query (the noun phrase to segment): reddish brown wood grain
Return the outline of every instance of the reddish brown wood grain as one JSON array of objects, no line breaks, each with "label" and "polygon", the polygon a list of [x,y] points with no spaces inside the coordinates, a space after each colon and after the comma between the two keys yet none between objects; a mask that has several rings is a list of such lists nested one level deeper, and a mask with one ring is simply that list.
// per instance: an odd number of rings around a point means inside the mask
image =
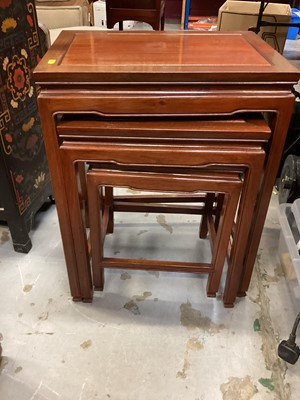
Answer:
[{"label": "reddish brown wood grain", "polygon": [[[201,165],[208,168],[217,166],[224,173],[230,171],[245,174],[242,199],[238,211],[240,223],[233,231],[234,237],[230,257],[232,266],[227,275],[224,302],[226,306],[233,306],[238,290],[241,295],[247,291],[284,142],[294,102],[291,87],[300,79],[300,72],[278,53],[252,32],[213,33],[183,32],[78,32],[64,31],[35,70],[34,76],[41,88],[39,103],[44,136],[52,177],[65,252],[71,291],[73,299],[92,300],[92,283],[85,222],[82,216],[82,190],[78,191],[78,168],[82,162],[116,164],[124,171],[136,168],[156,168],[156,173],[168,173],[171,167],[176,175],[184,169],[192,170],[199,167],[199,156],[201,153]],[[211,223],[211,214],[207,212],[207,223]],[[263,119],[262,115],[267,116],[268,125]],[[264,157],[263,172],[260,166]],[[113,232],[113,223],[109,229]],[[177,162],[171,161],[176,156]],[[104,223],[109,226],[109,219]],[[172,153],[168,159],[168,151]]]}]

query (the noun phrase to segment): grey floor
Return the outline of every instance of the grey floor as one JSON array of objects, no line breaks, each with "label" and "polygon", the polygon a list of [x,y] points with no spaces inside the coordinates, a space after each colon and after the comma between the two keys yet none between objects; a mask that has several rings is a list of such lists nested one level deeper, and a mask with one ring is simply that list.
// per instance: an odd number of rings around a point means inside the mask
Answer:
[{"label": "grey floor", "polygon": [[[273,193],[248,296],[237,300],[235,309],[224,309],[221,298],[222,290],[215,300],[205,297],[206,277],[190,274],[113,270],[106,271],[105,292],[97,292],[92,304],[74,303],[70,296],[55,206],[37,214],[31,236],[33,247],[28,255],[14,253],[7,227],[0,224],[0,339],[3,349],[3,357],[0,372],[0,400],[90,400],[94,399],[137,400],[276,400],[298,400],[300,391],[300,361],[294,365],[287,364],[277,357],[277,346],[282,339],[287,339],[296,315],[300,310],[300,288],[296,279],[285,275],[279,258],[280,226],[278,219],[278,195]],[[116,214],[116,233],[107,239],[105,252],[116,256],[150,256],[183,259],[188,254],[190,258],[202,253],[204,257],[209,257],[207,242],[197,240],[198,218],[190,216],[136,215]]]}]

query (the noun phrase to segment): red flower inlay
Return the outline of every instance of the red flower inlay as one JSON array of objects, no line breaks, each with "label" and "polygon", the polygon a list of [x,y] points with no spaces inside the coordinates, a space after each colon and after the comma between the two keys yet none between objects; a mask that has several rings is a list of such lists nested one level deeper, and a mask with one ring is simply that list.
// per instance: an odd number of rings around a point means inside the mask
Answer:
[{"label": "red flower inlay", "polygon": [[15,87],[20,90],[21,89],[24,87],[25,81],[24,71],[19,67],[20,68],[15,69],[14,73],[14,77],[13,78]]},{"label": "red flower inlay", "polygon": [[11,143],[12,141],[12,137],[8,132],[6,135],[5,133],[5,138],[7,142]]},{"label": "red flower inlay", "polygon": [[17,175],[15,179],[17,183],[21,184],[20,183],[24,180],[24,177],[21,175]]},{"label": "red flower inlay", "polygon": [[33,21],[31,16],[29,15],[27,15],[27,21],[32,28],[33,26]]},{"label": "red flower inlay", "polygon": [[1,0],[0,3],[0,8],[6,8],[10,6],[12,1],[13,0]]},{"label": "red flower inlay", "polygon": [[36,143],[38,140],[38,136],[36,134],[32,134],[34,135],[31,135],[26,144],[26,148],[29,149],[33,147]]},{"label": "red flower inlay", "polygon": [[22,56],[23,57],[18,57],[18,55],[13,55],[12,60],[8,63],[7,68],[7,88],[11,91],[12,95],[14,101],[20,101],[18,100],[24,101],[27,95],[30,91],[30,71],[26,63],[26,59]]}]

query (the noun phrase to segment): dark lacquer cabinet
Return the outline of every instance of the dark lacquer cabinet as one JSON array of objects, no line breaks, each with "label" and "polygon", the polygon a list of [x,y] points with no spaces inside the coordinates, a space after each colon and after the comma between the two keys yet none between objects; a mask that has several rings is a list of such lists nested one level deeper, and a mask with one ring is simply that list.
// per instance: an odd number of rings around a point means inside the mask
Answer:
[{"label": "dark lacquer cabinet", "polygon": [[20,252],[28,252],[32,246],[28,233],[30,231],[35,214],[52,192],[48,167],[37,104],[37,96],[38,88],[33,81],[33,70],[40,60],[45,50],[40,40],[34,2],[29,0],[23,2],[3,0],[0,4],[0,144],[0,221],[6,221],[9,227],[13,243],[14,249]]}]

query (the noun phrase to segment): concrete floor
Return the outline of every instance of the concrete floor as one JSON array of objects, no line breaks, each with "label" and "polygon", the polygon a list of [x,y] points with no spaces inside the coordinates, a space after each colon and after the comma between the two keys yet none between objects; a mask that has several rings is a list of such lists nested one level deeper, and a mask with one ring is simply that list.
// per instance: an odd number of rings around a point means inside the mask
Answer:
[{"label": "concrete floor", "polygon": [[[92,304],[74,303],[70,296],[55,206],[37,214],[31,236],[33,247],[28,255],[14,253],[7,227],[0,224],[0,339],[3,349],[3,357],[0,372],[0,400],[90,400],[94,399],[135,400],[298,400],[300,391],[300,361],[294,365],[287,364],[277,357],[277,347],[280,341],[288,338],[295,318],[300,309],[300,288],[296,279],[288,279],[283,273],[278,254],[280,227],[277,214],[278,199],[275,193],[271,201],[248,296],[237,300],[235,309],[224,309],[220,296],[212,300],[205,296],[206,276],[172,273],[149,273],[140,271],[106,270],[105,292],[97,292]],[[208,258],[208,242],[196,240],[199,219],[191,216],[133,215],[116,214],[116,232],[106,241],[106,251],[116,256],[140,256],[132,247],[142,249],[144,258],[160,249],[156,257],[184,258],[187,253],[190,259],[200,252]]]},{"label": "concrete floor", "polygon": [[[12,249],[9,232],[5,226],[0,226],[0,291],[1,339],[3,350],[0,380],[0,400],[31,400],[150,399],[199,400],[298,399],[300,388],[300,364],[288,365],[277,357],[277,345],[283,339],[287,339],[295,317],[300,309],[300,289],[297,281],[285,279],[278,257],[278,248],[280,228],[277,216],[277,196],[273,195],[248,296],[238,300],[234,309],[224,309],[220,296],[212,300],[205,296],[206,276],[172,273],[149,273],[140,271],[106,270],[105,292],[97,292],[92,304],[74,303],[70,296],[55,206],[44,212],[38,213],[31,236],[34,246],[28,255],[15,253]],[[154,253],[160,257],[182,258],[189,253],[189,260],[199,252],[205,255],[210,245],[196,241],[199,220],[195,217],[151,215],[137,215],[133,220],[132,215],[116,214],[116,233],[107,239],[106,252],[115,256],[140,255],[132,251],[132,241],[142,249],[145,257]]]}]

